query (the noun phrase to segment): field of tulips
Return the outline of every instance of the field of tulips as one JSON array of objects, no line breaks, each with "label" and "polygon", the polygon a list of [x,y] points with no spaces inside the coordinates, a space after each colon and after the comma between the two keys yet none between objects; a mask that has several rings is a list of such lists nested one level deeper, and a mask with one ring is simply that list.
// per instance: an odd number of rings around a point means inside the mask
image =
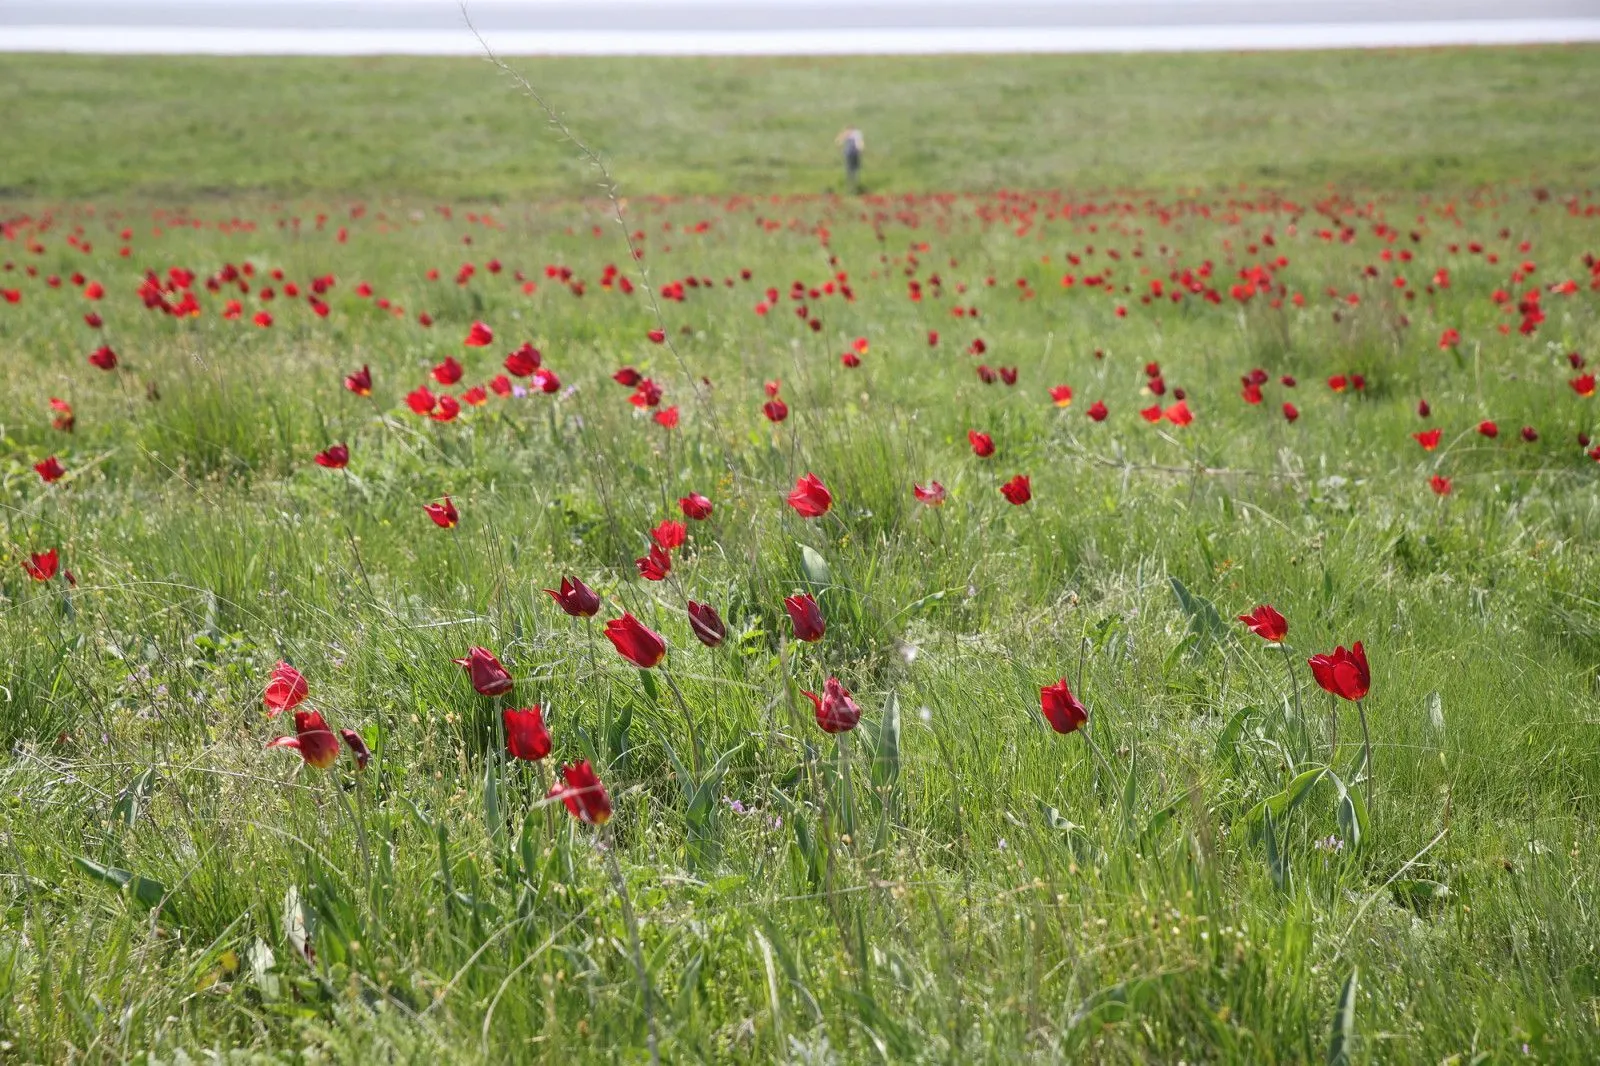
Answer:
[{"label": "field of tulips", "polygon": [[[1600,1043],[1600,563],[1600,191],[1589,171],[1435,188],[1034,188],[687,196],[489,201],[357,194],[0,201],[0,471],[5,501],[0,590],[0,1061],[527,1062],[1577,1062]],[[1490,127],[1484,150],[1508,171],[1527,131]]]}]

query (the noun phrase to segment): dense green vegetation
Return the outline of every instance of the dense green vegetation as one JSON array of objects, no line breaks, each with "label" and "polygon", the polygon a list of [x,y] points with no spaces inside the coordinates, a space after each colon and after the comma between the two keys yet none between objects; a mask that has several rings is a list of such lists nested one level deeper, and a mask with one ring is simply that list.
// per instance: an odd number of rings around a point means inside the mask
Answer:
[{"label": "dense green vegetation", "polygon": [[[1585,1061],[1600,1038],[1597,672],[1600,668],[1599,466],[1577,438],[1600,431],[1583,377],[1600,344],[1592,123],[1592,50],[1553,49],[1310,56],[524,64],[634,193],[620,230],[604,202],[571,199],[589,178],[527,103],[475,63],[0,59],[13,145],[0,161],[0,372],[5,539],[0,551],[0,1059],[40,1061],[419,1061],[645,1061],[786,1061],[1408,1062]],[[266,744],[294,727],[262,704],[275,662],[292,661],[331,728],[359,731],[373,758],[319,769]],[[828,183],[831,134],[849,118],[868,128],[873,196],[785,196]],[[1305,659],[1362,640],[1372,668],[1364,713],[1316,687]],[[598,828],[544,798],[556,765],[590,759],[616,811]],[[502,756],[498,709],[542,705],[555,750],[537,764]],[[666,638],[665,663],[635,670],[599,632],[627,610]],[[471,403],[525,341],[560,381]],[[819,730],[809,699],[832,675],[855,694],[861,725],[840,736]],[[1062,736],[1041,718],[1040,689],[1064,678],[1090,710],[1089,729]],[[511,696],[480,697],[452,659],[487,646],[517,681]],[[664,519],[688,526],[667,581],[646,581],[635,563]],[[605,598],[594,620],[570,618],[543,591],[574,574]],[[822,607],[823,639],[797,641],[783,599],[809,591]],[[808,471],[832,490],[827,515],[806,520],[784,498]],[[1262,603],[1289,618],[1281,651],[1232,620]],[[684,601],[712,604],[728,628],[719,648],[696,642]],[[406,395],[422,386],[463,401],[448,422],[413,414]],[[1061,184],[1100,192],[946,195],[948,189]],[[661,386],[653,410],[611,376],[627,366]],[[422,507],[449,495],[461,523],[440,529]],[[694,491],[713,501],[709,519],[687,520],[676,501]],[[999,487],[1021,473],[1033,497],[1012,505]],[[949,495],[937,509],[912,496],[936,479]],[[346,470],[313,461],[345,441]],[[370,398],[343,386],[370,365]],[[774,381],[788,418],[763,414]],[[62,573],[30,577],[55,548]]]}]

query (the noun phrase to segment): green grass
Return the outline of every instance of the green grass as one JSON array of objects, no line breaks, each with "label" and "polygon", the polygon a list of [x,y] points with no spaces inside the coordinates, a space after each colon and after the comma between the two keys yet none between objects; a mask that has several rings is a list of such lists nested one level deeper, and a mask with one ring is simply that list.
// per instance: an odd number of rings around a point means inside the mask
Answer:
[{"label": "green grass", "polygon": [[[1600,351],[1587,254],[1600,252],[1588,110],[1592,50],[1021,60],[527,64],[622,177],[651,285],[706,276],[680,303],[602,287],[602,270],[631,259],[602,205],[575,201],[584,170],[480,64],[0,59],[14,135],[0,174],[17,196],[1,246],[0,373],[4,543],[0,550],[0,1056],[10,1061],[520,1062],[643,1061],[652,1025],[666,1062],[1301,1062],[1585,1062],[1600,1039],[1600,741],[1599,468],[1573,438],[1600,429],[1566,356]],[[518,680],[514,704],[546,707],[558,762],[591,758],[617,809],[601,833],[542,800],[550,769],[496,760],[495,709],[450,662],[476,643],[495,649]],[[279,657],[294,661],[330,724],[363,732],[374,763],[319,771],[264,745],[290,725],[266,717],[259,694]],[[403,400],[447,354],[478,384],[524,339],[541,348],[562,390],[500,399],[439,425],[411,415]],[[540,592],[573,573],[666,635],[666,669],[641,674]],[[867,126],[876,197],[649,198],[652,193],[802,191],[827,184],[830,134],[850,116]],[[1371,777],[1362,782],[1357,712],[1314,689],[1303,658],[1360,639],[1372,657]],[[691,489],[715,500],[662,584],[642,581],[631,561]],[[204,314],[178,321],[139,304],[140,277],[190,267]],[[835,674],[865,711],[844,745],[817,729],[804,696]],[[1065,676],[1090,707],[1092,743],[1044,727],[1038,688]],[[663,431],[609,377],[628,364],[660,381],[683,424]],[[1197,414],[1184,429],[1141,420],[1151,360]],[[1208,263],[1220,303],[1139,299],[1154,280]],[[1261,602],[1287,614],[1294,667],[1230,619]],[[1573,278],[1531,337],[1494,300]],[[1283,306],[1229,295],[1241,269],[1282,257]],[[829,628],[814,646],[792,641],[782,598],[816,592]],[[809,470],[835,493],[825,519],[801,521],[782,497]],[[716,605],[730,638],[715,651],[692,640],[683,599]],[[967,170],[966,117],[979,115],[1004,173]],[[793,314],[792,280],[819,288],[842,270],[854,294],[807,297],[818,331]],[[78,584],[31,582],[19,563],[52,546]],[[944,196],[947,189],[1060,184],[1102,193]],[[282,290],[332,273],[326,319]],[[458,530],[436,529],[420,505],[449,493],[463,514]],[[252,292],[207,292],[204,279],[248,261]],[[349,477],[310,461],[336,440],[351,444]],[[775,427],[759,411],[777,378],[792,415]],[[1012,508],[997,486],[1029,473],[1034,500]],[[1239,377],[1269,371],[1264,405],[1243,402]],[[365,362],[376,380],[371,401],[340,387]],[[52,429],[49,397],[71,401],[76,432]],[[943,509],[917,506],[912,483],[947,486]],[[980,382],[978,363],[1019,370],[1015,387]],[[70,473],[47,487],[31,465],[53,453]],[[487,350],[459,343],[479,318],[498,334]],[[103,342],[122,357],[112,374],[84,361]],[[990,431],[999,452],[978,460],[965,437]],[[77,270],[107,289],[93,304],[69,280]],[[838,360],[857,336],[871,342],[859,369]],[[920,156],[877,129],[925,134]],[[1325,379],[1354,372],[1367,388],[1333,393]],[[1432,454],[1410,438],[1429,424],[1445,432]],[[545,273],[569,266],[582,296]],[[1112,266],[1116,292],[1085,289]],[[686,712],[706,753],[696,771]]]},{"label": "green grass", "polygon": [[[882,192],[998,188],[1146,188],[1163,191],[1234,186],[1436,191],[1533,177],[1563,185],[1596,183],[1600,119],[1588,104],[1600,94],[1600,49],[1572,46],[1511,49],[1133,56],[659,60],[515,59],[511,63],[549,96],[585,139],[612,160],[624,190],[637,194],[741,194],[820,191],[838,182],[832,138],[845,125],[860,125],[868,136],[868,184]],[[474,59],[139,59],[0,55],[0,113],[6,116],[6,151],[0,154],[0,195],[46,199],[93,196],[211,199],[237,196],[390,195],[511,201],[593,195],[592,176],[491,64]]]}]

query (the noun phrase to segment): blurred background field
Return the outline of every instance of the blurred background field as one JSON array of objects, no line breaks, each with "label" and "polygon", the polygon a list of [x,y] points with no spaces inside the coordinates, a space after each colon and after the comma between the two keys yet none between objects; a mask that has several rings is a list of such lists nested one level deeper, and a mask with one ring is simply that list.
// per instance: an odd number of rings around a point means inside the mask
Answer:
[{"label": "blurred background field", "polygon": [[[1193,55],[672,59],[515,59],[512,65],[548,93],[582,136],[611,160],[624,191],[634,195],[814,193],[839,184],[830,144],[837,130],[854,123],[870,134],[872,189],[884,193],[1018,188],[1210,190],[1232,186],[1437,191],[1521,179],[1582,187],[1596,181],[1600,47],[1576,45],[1497,49]],[[492,66],[477,59],[132,58],[0,55],[0,108],[7,117],[7,150],[0,158],[0,193],[11,198],[199,198],[340,195],[526,200],[593,195],[593,176]]]}]

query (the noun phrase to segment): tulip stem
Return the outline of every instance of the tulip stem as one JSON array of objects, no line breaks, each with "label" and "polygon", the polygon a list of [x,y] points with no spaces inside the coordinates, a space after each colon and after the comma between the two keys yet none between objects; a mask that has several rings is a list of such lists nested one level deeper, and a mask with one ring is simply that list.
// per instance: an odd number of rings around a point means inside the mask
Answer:
[{"label": "tulip stem", "polygon": [[[351,808],[336,775],[330,775],[328,782],[344,815],[349,819],[356,834],[358,846],[362,859],[369,898],[372,890],[372,867],[370,850],[364,827]],[[358,775],[357,788],[360,787]]]},{"label": "tulip stem", "polygon": [[1291,683],[1295,710],[1302,734],[1302,738],[1306,745],[1306,758],[1310,758],[1310,744],[1309,729],[1303,711],[1300,691],[1294,665],[1287,646],[1280,641],[1279,647],[1285,659],[1286,667]]},{"label": "tulip stem", "polygon": [[1091,737],[1087,722],[1084,729],[1079,730],[1090,750],[1097,760],[1099,765],[1105,773],[1113,788],[1117,788],[1117,776],[1103,753]]},{"label": "tulip stem", "polygon": [[843,830],[854,844],[855,831],[855,807],[848,739],[849,731],[837,734],[838,771],[841,783],[841,797]]},{"label": "tulip stem", "polygon": [[348,467],[342,468],[349,499],[349,510],[345,518],[345,527],[355,563],[371,598],[376,602],[376,595],[369,576],[361,557],[357,540],[354,535],[352,520],[350,516],[358,512],[355,497],[355,488]]},{"label": "tulip stem", "polygon": [[698,780],[701,772],[702,749],[694,719],[685,699],[669,671],[664,666],[661,672],[676,700],[687,724],[691,745],[692,769]]},{"label": "tulip stem", "polygon": [[648,1047],[652,1066],[661,1066],[656,1027],[653,990],[643,956],[637,922],[632,906],[625,879],[616,856],[615,834],[607,830],[599,841],[607,860],[607,865],[618,894],[629,938],[630,950],[640,984],[647,1029]]},{"label": "tulip stem", "polygon": [[1367,720],[1364,709],[1364,700],[1357,700],[1358,713],[1363,736],[1363,757],[1364,763],[1366,800],[1369,816],[1373,805],[1372,787],[1373,772],[1371,743]]}]

